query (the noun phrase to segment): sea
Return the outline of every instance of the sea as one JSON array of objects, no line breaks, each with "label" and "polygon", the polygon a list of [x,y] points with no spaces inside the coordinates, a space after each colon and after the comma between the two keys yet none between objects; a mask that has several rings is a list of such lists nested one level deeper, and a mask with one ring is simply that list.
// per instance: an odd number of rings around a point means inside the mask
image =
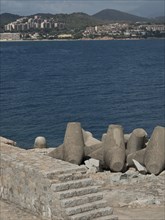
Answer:
[{"label": "sea", "polygon": [[47,139],[48,147],[56,147],[63,143],[67,122],[80,122],[83,129],[91,132],[95,138],[101,139],[102,134],[106,132],[110,124],[117,124],[122,125],[125,133],[129,133],[136,128],[144,128],[150,137],[155,126],[165,126],[165,42],[161,39],[151,39],[149,40],[112,40],[108,41],[94,40],[90,41],[86,40],[82,41],[44,41],[0,42],[0,86],[0,135],[16,141],[18,146],[27,149],[32,148],[34,141],[37,136],[43,136]]}]

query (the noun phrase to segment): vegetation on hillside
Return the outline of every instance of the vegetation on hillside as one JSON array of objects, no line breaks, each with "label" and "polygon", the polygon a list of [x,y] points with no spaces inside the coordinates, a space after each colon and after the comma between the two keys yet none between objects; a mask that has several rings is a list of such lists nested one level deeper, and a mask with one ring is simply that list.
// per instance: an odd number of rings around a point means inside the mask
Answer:
[{"label": "vegetation on hillside", "polygon": [[137,16],[127,13],[112,9],[106,9],[104,10],[103,10],[93,15],[93,17],[97,18],[98,19],[109,21],[116,21],[120,22],[124,21],[129,22],[134,22],[147,21],[150,19],[146,18],[145,18]]}]

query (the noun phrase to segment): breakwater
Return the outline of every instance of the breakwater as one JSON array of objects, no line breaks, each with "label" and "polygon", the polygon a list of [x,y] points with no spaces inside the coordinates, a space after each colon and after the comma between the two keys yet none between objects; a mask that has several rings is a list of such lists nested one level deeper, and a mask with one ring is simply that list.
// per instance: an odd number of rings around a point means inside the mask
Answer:
[{"label": "breakwater", "polygon": [[[108,170],[119,173],[119,180],[128,176],[130,168],[136,169],[139,174],[153,174],[158,175],[165,169],[165,128],[160,126],[155,127],[150,139],[148,139],[146,131],[141,128],[134,129],[131,134],[124,134],[121,125],[108,125],[107,133],[103,134],[101,141],[97,140],[90,132],[83,130],[80,123],[76,122],[71,122],[67,124],[64,141],[58,148],[47,148],[46,138],[42,137],[37,137],[34,142],[34,149],[28,150],[16,147],[16,142],[2,137],[0,138],[1,146],[1,161],[0,194],[1,198],[14,203],[45,219],[57,220],[78,220],[101,219],[118,220],[117,216],[113,216],[113,210],[103,198],[103,194],[99,192],[98,183],[91,179],[89,174],[101,171]],[[121,172],[125,173],[122,176]]]},{"label": "breakwater", "polygon": [[153,131],[151,137],[149,138],[146,131],[142,128],[137,128],[133,130],[130,134],[124,134],[123,127],[120,125],[116,125],[112,124],[108,126],[107,133],[102,134],[102,140],[100,141],[94,138],[90,132],[85,131],[81,128],[81,124],[77,122],[72,122],[67,125],[65,134],[63,144],[58,147],[48,154],[49,156],[79,165],[83,163],[83,161],[90,158],[97,159],[102,167],[102,169],[107,169],[116,172],[121,172],[125,171],[130,167],[136,167],[139,171],[147,173],[151,173],[157,175],[165,169],[165,128],[161,126],[156,126]]}]

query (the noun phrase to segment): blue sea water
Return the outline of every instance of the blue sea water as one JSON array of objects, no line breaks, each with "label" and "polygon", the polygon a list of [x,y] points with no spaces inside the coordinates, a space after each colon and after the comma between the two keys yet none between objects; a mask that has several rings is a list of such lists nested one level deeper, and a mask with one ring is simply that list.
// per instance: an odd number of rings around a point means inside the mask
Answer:
[{"label": "blue sea water", "polygon": [[15,140],[19,146],[26,148],[32,147],[34,140],[36,136],[46,136],[49,146],[57,146],[63,142],[66,125],[69,122],[76,121],[81,122],[83,128],[92,132],[96,138],[101,138],[102,134],[106,132],[109,124],[122,124],[125,133],[129,133],[134,129],[140,127],[144,128],[150,135],[156,125],[165,125],[165,95],[164,48],[164,40],[134,40],[124,41],[54,41],[32,42],[2,42],[0,48],[1,64],[0,93],[0,135]]}]

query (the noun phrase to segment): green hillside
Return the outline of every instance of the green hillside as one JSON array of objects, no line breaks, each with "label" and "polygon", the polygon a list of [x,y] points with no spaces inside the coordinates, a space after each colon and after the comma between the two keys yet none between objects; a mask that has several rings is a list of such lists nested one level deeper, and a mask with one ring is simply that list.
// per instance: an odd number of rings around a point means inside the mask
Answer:
[{"label": "green hillside", "polygon": [[0,14],[0,32],[2,32],[4,28],[4,25],[8,24],[8,23],[12,22],[21,17],[21,16],[8,13],[2,13],[4,14]]},{"label": "green hillside", "polygon": [[145,18],[137,16],[123,12],[117,10],[111,9],[106,9],[104,10],[103,10],[93,15],[94,18],[100,19],[105,21],[114,22],[125,22],[123,21],[130,22],[134,22],[147,21],[150,19],[146,18]]}]

